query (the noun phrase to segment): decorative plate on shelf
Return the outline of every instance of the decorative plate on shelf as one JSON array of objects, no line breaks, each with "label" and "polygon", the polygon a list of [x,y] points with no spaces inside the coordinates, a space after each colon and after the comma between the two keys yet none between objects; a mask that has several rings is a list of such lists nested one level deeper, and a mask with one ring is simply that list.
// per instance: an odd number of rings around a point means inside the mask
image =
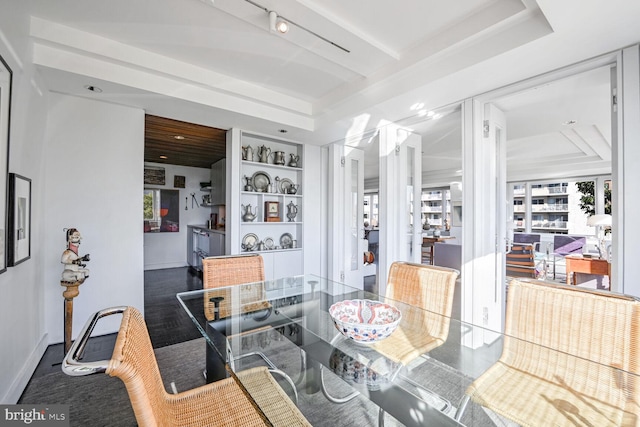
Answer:
[{"label": "decorative plate on shelf", "polygon": [[289,194],[289,189],[293,184],[293,183],[290,179],[286,178],[282,178],[279,182],[279,189],[282,194]]},{"label": "decorative plate on shelf", "polygon": [[266,172],[262,171],[257,171],[259,172],[254,173],[251,179],[251,183],[255,191],[260,192],[267,192],[267,188],[271,183],[271,178]]},{"label": "decorative plate on shelf", "polygon": [[256,246],[258,241],[258,237],[256,234],[252,233],[248,233],[243,237],[242,244],[241,246],[243,250],[248,251],[249,251],[253,250]]},{"label": "decorative plate on shelf", "polygon": [[265,238],[263,243],[264,243],[266,249],[270,250],[274,248],[274,242],[272,238],[270,237],[266,237],[268,238]]},{"label": "decorative plate on shelf", "polygon": [[285,233],[281,235],[280,240],[280,244],[283,249],[292,247],[293,238],[291,234],[289,233]]}]

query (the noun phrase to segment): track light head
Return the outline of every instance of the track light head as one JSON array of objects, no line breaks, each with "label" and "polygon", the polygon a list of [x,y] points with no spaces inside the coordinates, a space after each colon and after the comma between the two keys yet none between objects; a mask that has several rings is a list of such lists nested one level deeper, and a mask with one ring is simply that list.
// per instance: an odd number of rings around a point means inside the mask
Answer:
[{"label": "track light head", "polygon": [[278,32],[283,34],[287,32],[289,28],[289,24],[286,21],[279,17],[275,11],[270,11],[269,14],[270,32]]},{"label": "track light head", "polygon": [[289,31],[289,24],[285,21],[281,19],[277,21],[276,26],[276,30],[281,33],[283,34]]}]

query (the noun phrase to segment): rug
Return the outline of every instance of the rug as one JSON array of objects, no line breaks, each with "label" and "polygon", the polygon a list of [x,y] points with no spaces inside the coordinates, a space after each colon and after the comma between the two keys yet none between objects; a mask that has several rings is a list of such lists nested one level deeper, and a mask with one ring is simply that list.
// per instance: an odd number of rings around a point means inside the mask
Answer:
[{"label": "rug", "polygon": [[[20,403],[70,404],[70,425],[79,427],[92,426],[137,426],[124,384],[118,379],[102,373],[84,377],[70,377],[59,371],[32,379],[22,397]],[[166,390],[171,394],[174,388],[180,392],[205,384],[204,376],[206,345],[204,339],[198,339],[156,349],[155,353]],[[308,394],[299,386],[299,408],[313,426],[376,426],[378,422],[378,407],[360,395],[346,404],[337,405],[327,401],[321,393]],[[471,380],[461,375],[436,360],[426,358],[411,366],[410,377],[426,385],[435,392],[448,399],[455,405]],[[274,360],[280,360],[279,368],[288,373],[294,381],[298,380],[301,366],[300,353],[293,343],[271,331],[268,339],[259,339],[245,344],[263,352]],[[462,422],[469,426],[488,427],[497,425],[481,408],[470,405]],[[326,377],[329,388],[337,395],[346,395],[353,389],[330,372]],[[258,358],[241,360],[236,368],[243,368],[264,363]],[[387,426],[392,427],[401,425],[388,415],[384,418]],[[293,396],[292,390],[283,383],[283,389]]]}]

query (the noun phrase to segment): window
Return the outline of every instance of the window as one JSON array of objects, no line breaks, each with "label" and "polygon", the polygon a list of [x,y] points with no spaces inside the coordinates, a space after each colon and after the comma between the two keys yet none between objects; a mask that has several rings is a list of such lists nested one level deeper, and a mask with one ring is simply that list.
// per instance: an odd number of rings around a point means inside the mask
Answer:
[{"label": "window", "polygon": [[179,232],[179,190],[145,189],[143,195],[143,210],[144,232]]},{"label": "window", "polygon": [[[594,234],[594,229],[586,224],[587,218],[596,211],[596,206],[599,206],[598,212],[610,213],[610,193],[611,181],[609,177],[598,177],[589,179],[561,182],[544,182],[516,183],[512,184],[513,192],[513,207],[514,227],[521,231],[537,233],[554,233],[587,235]],[[527,198],[527,185],[531,189]],[[525,224],[529,216],[531,224]],[[601,185],[603,190],[595,191]]]},{"label": "window", "polygon": [[451,224],[451,214],[450,191],[447,187],[440,189],[423,189],[421,199],[421,212],[423,228],[424,229],[435,227],[448,228]]}]

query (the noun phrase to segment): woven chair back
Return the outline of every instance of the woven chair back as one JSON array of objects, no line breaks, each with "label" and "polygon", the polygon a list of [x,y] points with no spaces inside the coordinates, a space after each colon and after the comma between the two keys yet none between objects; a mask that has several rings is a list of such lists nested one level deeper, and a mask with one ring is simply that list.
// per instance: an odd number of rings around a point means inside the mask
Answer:
[{"label": "woven chair back", "polygon": [[[508,288],[505,329],[502,354],[499,360],[469,386],[466,393],[473,401],[525,427],[550,426],[640,426],[640,386],[638,382],[640,353],[640,303],[633,297],[528,279],[512,279]],[[462,412],[458,411],[455,417],[460,418]],[[466,402],[459,406],[464,409]]]},{"label": "woven chair back", "polygon": [[[574,425],[576,414],[585,419],[584,425],[640,425],[640,419],[640,302],[629,296],[525,279],[513,279],[509,284],[503,352],[499,362],[510,372],[526,373],[530,386],[536,388],[536,392],[516,397],[510,386],[502,385],[505,395],[498,398],[490,398],[487,406],[523,425]],[[497,381],[512,382],[497,368],[499,378],[491,379],[495,374],[488,375],[488,382]],[[521,398],[527,400],[517,410],[507,409]],[[494,405],[501,400],[505,403]],[[522,408],[530,408],[531,412]]]},{"label": "woven chair back", "polygon": [[[505,348],[508,352],[510,345],[518,345],[518,341],[522,340],[605,365],[640,374],[640,302],[633,297],[607,292],[603,292],[540,281],[529,281],[515,278],[509,283],[505,327]],[[510,337],[518,338],[511,341]]]},{"label": "woven chair back", "polygon": [[[258,254],[240,255],[203,258],[203,289],[212,289],[264,281],[264,264],[262,256]],[[268,308],[269,304],[266,300],[266,293],[263,284],[255,284],[251,289],[243,288],[241,305],[243,311],[253,311],[264,308]],[[222,298],[218,314],[221,319],[231,314],[231,303],[230,290],[219,290],[220,294],[213,292],[205,294],[205,315],[208,320],[213,320],[215,316],[215,305],[211,298],[217,296]]]},{"label": "woven chair back", "polygon": [[410,305],[418,307],[428,311],[440,314],[449,317],[451,313],[456,280],[459,275],[458,271],[450,268],[403,262],[394,262],[391,266],[386,291],[386,297],[394,300],[401,301]]},{"label": "woven chair back", "polygon": [[142,314],[133,307],[128,307],[124,312],[111,360],[106,371],[110,376],[120,378],[124,383],[129,395],[135,416],[139,424],[144,420],[144,425],[165,425],[164,420],[171,420],[170,411],[166,404],[166,394],[153,349]]},{"label": "woven chair back", "polygon": [[259,282],[264,281],[264,265],[262,256],[258,254],[253,254],[249,255],[226,256],[220,257],[211,257],[203,259],[203,288],[208,289],[236,285],[246,283]]},{"label": "woven chair back", "polygon": [[403,262],[394,262],[391,266],[385,296],[392,302],[399,301],[422,310],[402,310],[401,334],[394,334],[381,343],[380,349],[393,360],[406,364],[419,355],[427,352],[443,344],[448,336],[456,280],[459,275],[458,271],[450,268]]}]

